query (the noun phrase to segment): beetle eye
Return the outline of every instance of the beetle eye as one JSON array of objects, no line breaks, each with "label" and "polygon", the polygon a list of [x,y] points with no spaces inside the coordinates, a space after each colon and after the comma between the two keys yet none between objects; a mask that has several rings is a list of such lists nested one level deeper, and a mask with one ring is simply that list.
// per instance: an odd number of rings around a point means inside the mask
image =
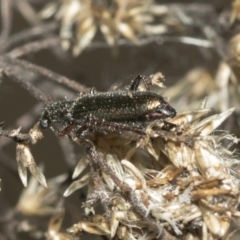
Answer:
[{"label": "beetle eye", "polygon": [[47,119],[44,119],[40,120],[40,126],[44,129],[50,128],[49,127],[49,121]]}]

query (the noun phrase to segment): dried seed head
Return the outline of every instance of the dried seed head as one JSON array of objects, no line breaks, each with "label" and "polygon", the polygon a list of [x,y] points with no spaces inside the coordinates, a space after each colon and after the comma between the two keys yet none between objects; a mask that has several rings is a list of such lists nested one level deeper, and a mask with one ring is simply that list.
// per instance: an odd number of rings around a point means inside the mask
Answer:
[{"label": "dried seed head", "polygon": [[35,178],[31,177],[28,185],[26,189],[23,190],[16,206],[17,211],[23,214],[23,215],[32,216],[47,216],[52,214],[55,212],[55,208],[54,203],[55,205],[57,201],[60,196],[61,193],[60,188],[61,184],[66,180],[67,176],[68,175],[64,174],[57,177],[48,180],[48,188],[46,188],[39,184],[37,180]]},{"label": "dried seed head", "polygon": [[[108,45],[112,47],[117,45],[118,39],[122,36],[138,46],[140,43],[139,36],[145,35],[146,36],[158,35],[168,32],[170,27],[179,27],[180,24],[173,24],[173,18],[168,16],[169,12],[167,6],[161,5],[155,5],[151,0],[135,1],[124,1],[114,0],[109,6],[109,2],[103,1],[97,2],[92,0],[88,1],[72,0],[63,1],[59,0],[49,2],[40,13],[41,18],[49,18],[54,16],[56,20],[61,22],[60,36],[62,39],[62,47],[67,51],[71,46],[71,42],[76,42],[73,46],[73,54],[78,55],[91,43],[96,34],[98,29],[101,31]],[[164,18],[161,23],[156,24],[156,17],[160,16]],[[76,28],[72,28],[75,24]]]},{"label": "dried seed head", "polygon": [[[178,238],[191,237],[198,237],[207,239],[220,238],[228,232],[230,219],[237,214],[236,208],[238,204],[239,192],[239,175],[233,172],[233,167],[237,171],[236,166],[239,162],[231,151],[224,147],[222,141],[226,139],[236,143],[236,139],[226,132],[217,135],[215,130],[235,109],[230,109],[220,114],[203,118],[211,110],[204,108],[207,102],[204,101],[199,109],[185,113],[181,113],[174,118],[168,120],[171,127],[166,127],[167,123],[157,122],[150,123],[146,130],[146,136],[141,138],[137,135],[128,132],[120,136],[114,133],[106,135],[97,133],[93,136],[99,156],[107,165],[109,169],[100,164],[97,170],[101,177],[99,181],[99,190],[95,191],[96,197],[95,201],[88,201],[85,206],[88,210],[94,207],[94,202],[104,196],[107,201],[105,206],[109,211],[101,216],[97,215],[75,225],[68,230],[77,235],[83,231],[112,238],[117,237],[139,239],[156,239],[160,233],[166,236],[169,234]],[[88,183],[91,190],[88,195],[89,200],[93,193],[92,182],[89,176]],[[83,177],[78,181],[82,182]],[[138,227],[142,231],[137,231]],[[79,184],[78,188],[83,185]]]}]

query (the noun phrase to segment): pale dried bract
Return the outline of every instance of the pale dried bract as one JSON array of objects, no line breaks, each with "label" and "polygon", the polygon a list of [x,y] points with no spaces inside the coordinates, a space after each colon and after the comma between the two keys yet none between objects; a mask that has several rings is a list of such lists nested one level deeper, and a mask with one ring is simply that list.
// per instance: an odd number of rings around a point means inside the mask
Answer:
[{"label": "pale dried bract", "polygon": [[61,190],[60,192],[60,187],[62,183],[66,180],[67,176],[68,175],[64,174],[62,175],[58,175],[60,176],[48,180],[48,188],[46,188],[39,184],[39,183],[35,178],[31,177],[31,178],[28,185],[26,189],[23,190],[16,206],[16,210],[24,215],[29,216],[47,216],[51,215],[55,213],[55,207],[54,205],[57,201],[60,196]]},{"label": "pale dried bract", "polygon": [[20,178],[21,178],[22,182],[25,187],[27,186],[27,168],[28,168],[33,176],[45,187],[47,187],[46,179],[45,178],[41,171],[37,166],[31,153],[29,146],[24,143],[17,143],[16,152],[16,158],[18,166],[18,170]]},{"label": "pale dried bract", "polygon": [[[171,27],[178,28],[180,24],[174,19],[168,16],[169,12],[168,7],[164,5],[156,5],[152,0],[143,0],[139,1],[133,0],[129,1],[121,0],[115,0],[110,3],[106,1],[80,0],[69,0],[65,1],[59,0],[49,2],[40,13],[41,18],[48,18],[54,16],[57,20],[61,22],[60,36],[62,39],[62,47],[67,50],[71,47],[71,42],[75,42],[72,49],[74,55],[79,55],[92,41],[99,29],[108,45],[112,47],[116,47],[118,41],[121,36],[129,40],[134,44],[139,45],[140,41],[139,37],[144,36],[160,35],[169,31]],[[163,17],[162,22],[156,21],[156,17]],[[75,30],[73,30],[73,25],[76,25]]]},{"label": "pale dried bract", "polygon": [[[107,135],[96,133],[93,138],[102,160],[106,162],[113,174],[106,169],[100,169],[102,178],[100,183],[101,187],[96,194],[105,194],[107,200],[106,207],[110,210],[101,216],[96,215],[78,223],[68,230],[71,233],[77,235],[84,232],[106,236],[110,239],[115,237],[119,239],[157,239],[167,235],[166,230],[173,238],[180,239],[218,239],[227,234],[232,217],[238,214],[237,210],[239,194],[239,180],[232,167],[240,164],[234,152],[224,147],[222,142],[225,138],[236,143],[236,139],[226,132],[215,133],[216,128],[231,115],[234,109],[230,109],[223,113],[204,118],[203,116],[209,113],[210,109],[205,108],[206,101],[205,99],[198,110],[181,113],[174,118],[167,120],[171,127],[163,131],[166,123],[157,121],[150,124],[146,129],[147,135],[143,137],[127,132],[119,136],[113,133]],[[94,207],[93,202],[87,201],[84,207],[89,208]],[[159,232],[153,227],[158,226]],[[88,195],[89,201],[92,195]]]},{"label": "pale dried bract", "polygon": [[75,238],[71,235],[67,233],[61,232],[60,230],[63,220],[65,211],[63,210],[65,209],[58,209],[52,217],[49,222],[48,226],[48,230],[45,234],[47,240],[77,240],[77,238]]}]

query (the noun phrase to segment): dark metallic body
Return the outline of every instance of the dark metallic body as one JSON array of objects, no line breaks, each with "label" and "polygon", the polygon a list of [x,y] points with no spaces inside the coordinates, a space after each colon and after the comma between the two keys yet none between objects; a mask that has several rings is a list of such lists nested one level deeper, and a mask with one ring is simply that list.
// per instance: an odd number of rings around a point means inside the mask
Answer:
[{"label": "dark metallic body", "polygon": [[75,119],[80,119],[86,117],[94,117],[107,120],[105,121],[124,121],[140,119],[145,119],[147,115],[153,113],[156,109],[163,101],[162,97],[152,92],[109,92],[107,93],[99,93],[92,95],[86,95],[78,99],[76,103],[71,112],[72,117]]},{"label": "dark metallic body", "polygon": [[162,96],[156,93],[149,91],[136,91],[139,83],[135,80],[130,89],[130,91],[112,92],[105,92],[101,93],[97,92],[93,92],[79,96],[75,101],[65,101],[52,103],[47,106],[44,111],[41,118],[40,123],[43,128],[47,128],[52,123],[61,122],[59,123],[73,124],[78,121],[82,121],[90,119],[94,119],[102,121],[113,122],[131,122],[138,121],[147,122],[153,119],[162,119],[175,116],[176,112]]}]

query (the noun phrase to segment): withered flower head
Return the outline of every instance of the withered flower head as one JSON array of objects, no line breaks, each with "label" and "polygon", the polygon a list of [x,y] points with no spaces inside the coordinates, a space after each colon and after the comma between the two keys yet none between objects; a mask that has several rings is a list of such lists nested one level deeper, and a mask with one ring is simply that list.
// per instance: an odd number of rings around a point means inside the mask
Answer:
[{"label": "withered flower head", "polygon": [[52,215],[55,211],[55,207],[54,205],[60,196],[60,187],[63,181],[66,180],[67,176],[68,175],[64,174],[48,180],[48,188],[46,188],[39,184],[39,183],[35,178],[31,177],[27,188],[25,188],[22,192],[16,207],[17,211],[22,213],[23,215],[32,216],[45,216]]},{"label": "withered flower head", "polygon": [[238,0],[234,0],[232,3],[232,7],[230,17],[230,23],[234,23],[236,20],[240,20],[240,1]]},{"label": "withered flower head", "polygon": [[[154,239],[169,236],[165,239],[219,239],[225,235],[229,228],[231,219],[238,214],[237,210],[239,194],[239,174],[235,168],[239,163],[234,151],[228,150],[233,143],[237,143],[238,139],[226,132],[216,130],[220,125],[235,109],[230,109],[222,113],[207,117],[202,117],[209,113],[211,109],[205,108],[206,100],[198,110],[178,114],[175,118],[167,120],[168,126],[163,122],[153,122],[146,128],[146,136],[141,138],[137,134],[127,133],[120,137],[116,134],[96,135],[95,140],[98,152],[103,162],[103,166],[108,165],[100,170],[101,176],[97,191],[92,188],[92,176],[89,172],[71,185],[65,192],[65,196],[87,184],[89,185],[88,200],[84,205],[86,213],[94,212],[94,194],[105,203],[105,213],[101,215],[95,215],[74,225],[67,231],[75,235],[85,232],[106,236],[110,239],[115,237],[121,239]],[[88,166],[85,155],[75,169],[74,178],[83,172]],[[230,143],[227,148],[222,145],[226,140]]]},{"label": "withered flower head", "polygon": [[[158,35],[166,32],[169,30],[167,25],[163,23],[156,23],[156,17],[163,16],[168,12],[168,8],[163,5],[156,5],[150,0],[140,0],[142,1],[132,0],[128,1],[124,0],[115,0],[110,2],[103,0],[99,1],[91,0],[57,0],[49,2],[40,13],[42,18],[49,18],[53,16],[57,20],[61,22],[60,32],[60,36],[62,40],[62,47],[67,50],[68,50],[73,42],[73,54],[78,55],[89,45],[99,29],[109,46],[116,46],[118,39],[122,36],[138,46],[140,44],[139,37],[140,36]],[[171,23],[174,25],[174,21],[167,21]]]}]

